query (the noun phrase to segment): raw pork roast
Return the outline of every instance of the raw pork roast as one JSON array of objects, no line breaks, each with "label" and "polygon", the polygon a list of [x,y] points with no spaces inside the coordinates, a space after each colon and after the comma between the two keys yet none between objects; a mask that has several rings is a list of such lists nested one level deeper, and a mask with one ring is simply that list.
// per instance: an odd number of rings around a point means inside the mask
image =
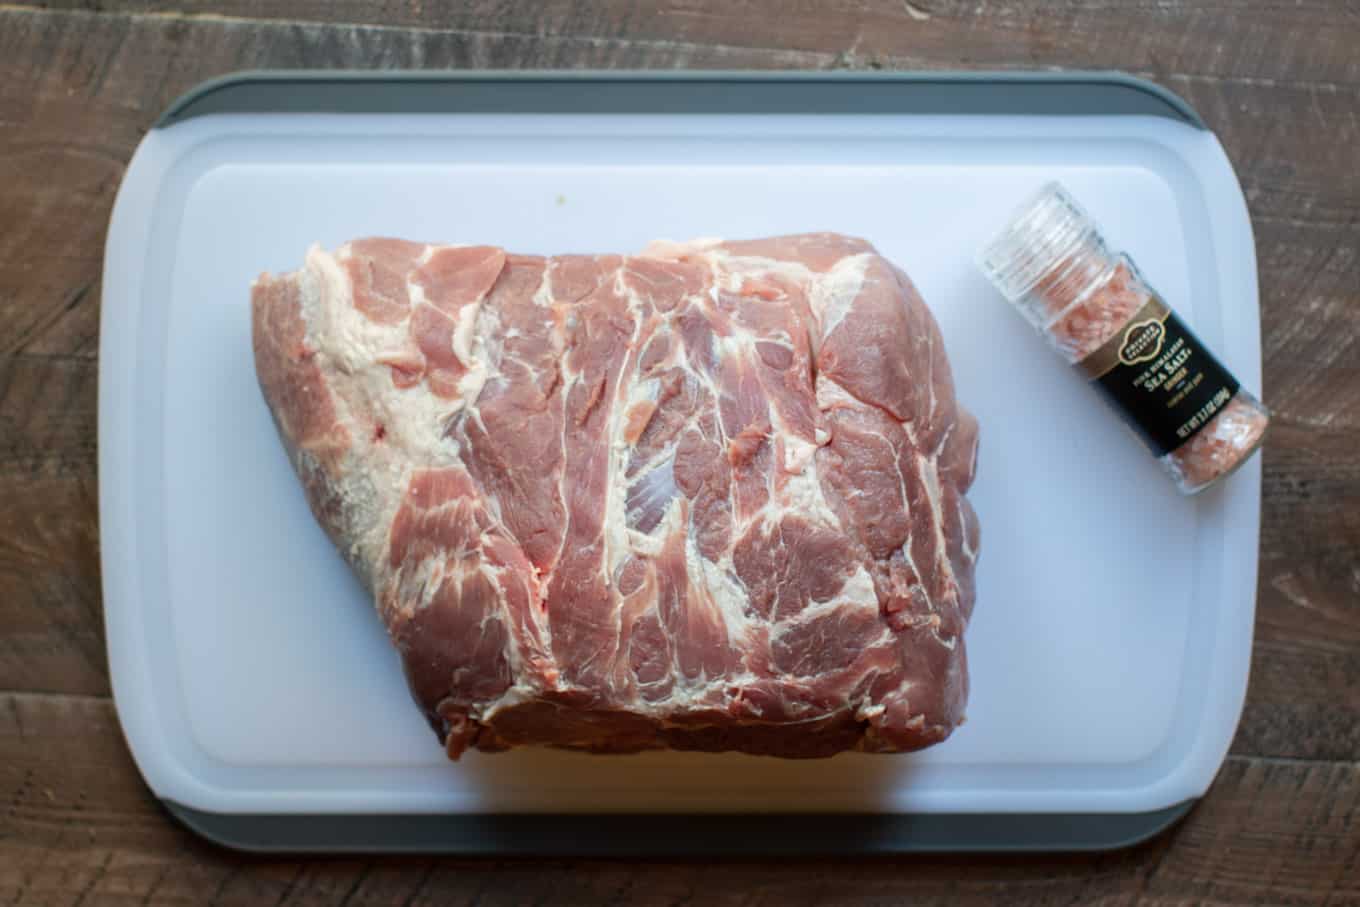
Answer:
[{"label": "raw pork roast", "polygon": [[964,495],[974,477],[978,425],[956,400],[941,334],[908,277],[863,241],[829,233],[736,242],[655,243],[639,256],[520,256],[492,247],[435,246],[390,239],[358,239],[331,254],[314,247],[298,273],[260,277],[253,289],[253,342],[259,381],[314,514],[374,596],[417,700],[453,759],[466,750],[545,744],[607,753],[672,748],[810,757],[850,750],[899,753],[941,741],[961,722],[968,688],[963,632],[973,606],[978,523]]}]

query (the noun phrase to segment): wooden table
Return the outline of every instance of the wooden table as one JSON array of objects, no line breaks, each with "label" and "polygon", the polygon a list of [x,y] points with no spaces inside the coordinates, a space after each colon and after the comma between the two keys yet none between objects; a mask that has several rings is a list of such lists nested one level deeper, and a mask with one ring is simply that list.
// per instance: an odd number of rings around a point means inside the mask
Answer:
[{"label": "wooden table", "polygon": [[[1360,903],[1360,10],[1352,0],[1275,2],[969,0],[691,0],[475,3],[227,0],[72,0],[35,4],[21,0],[0,11],[0,903],[413,904],[603,903],[787,905],[903,901],[1049,903]],[[1259,249],[1267,398],[1278,416],[1267,450],[1258,613],[1249,697],[1231,754],[1208,796],[1180,827],[1136,849],[1100,856],[910,858],[855,862],[729,863],[384,859],[258,860],[222,851],[195,839],[167,817],[142,783],[122,740],[111,701],[101,619],[96,481],[96,362],[102,244],[111,204],[130,153],[159,112],[178,94],[211,75],[258,67],[993,68],[1049,66],[1122,69],[1150,77],[1186,97],[1218,133],[1246,188]]]}]

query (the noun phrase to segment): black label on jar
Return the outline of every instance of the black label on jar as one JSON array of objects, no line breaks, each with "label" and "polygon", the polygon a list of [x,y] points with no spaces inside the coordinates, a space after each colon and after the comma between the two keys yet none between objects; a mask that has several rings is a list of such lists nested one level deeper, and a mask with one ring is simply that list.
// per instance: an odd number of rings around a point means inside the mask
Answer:
[{"label": "black label on jar", "polygon": [[1155,455],[1162,456],[1178,448],[1206,426],[1239,390],[1239,383],[1162,300],[1152,297],[1115,336],[1080,362],[1077,366],[1090,377],[1116,411],[1142,438]]}]

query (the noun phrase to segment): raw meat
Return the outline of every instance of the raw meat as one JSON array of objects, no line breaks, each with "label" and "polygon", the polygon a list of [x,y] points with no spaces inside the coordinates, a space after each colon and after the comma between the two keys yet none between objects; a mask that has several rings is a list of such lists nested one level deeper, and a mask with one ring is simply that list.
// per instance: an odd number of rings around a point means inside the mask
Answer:
[{"label": "raw meat", "polygon": [[314,247],[296,274],[260,277],[253,289],[254,348],[259,381],[315,516],[373,594],[402,660],[414,695],[453,759],[466,750],[546,744],[608,753],[670,748],[811,757],[844,751],[910,751],[942,740],[961,722],[968,687],[963,632],[972,609],[979,524],[964,495],[976,471],[977,423],[957,402],[938,326],[907,277],[863,241],[830,233],[735,242],[655,243],[639,256],[518,256],[493,247],[434,246],[389,239],[358,239],[331,254]]}]

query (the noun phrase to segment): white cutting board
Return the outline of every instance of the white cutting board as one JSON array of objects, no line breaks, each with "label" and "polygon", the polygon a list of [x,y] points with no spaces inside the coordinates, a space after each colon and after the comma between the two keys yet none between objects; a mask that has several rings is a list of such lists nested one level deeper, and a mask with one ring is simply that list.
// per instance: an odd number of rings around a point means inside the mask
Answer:
[{"label": "white cutting board", "polygon": [[[1249,389],[1260,389],[1258,306],[1252,236],[1241,191],[1217,140],[1209,133],[1162,117],[345,115],[213,114],[151,131],[130,165],[110,229],[104,288],[100,429],[102,516],[109,649],[118,711],[139,767],[157,795],[200,810],[225,813],[360,812],[843,810],[946,812],[1145,812],[1180,802],[1205,791],[1230,744],[1245,692],[1254,608],[1260,459],[1201,497],[1183,499],[1140,446],[987,285],[970,258],[1015,205],[1047,179],[1062,179]],[[967,723],[944,744],[914,756],[843,755],[821,762],[667,752],[612,758],[546,751],[470,755],[451,765],[409,698],[396,659],[364,594],[311,518],[254,381],[247,286],[259,271],[297,268],[307,247],[376,233],[439,242],[499,244],[521,253],[633,251],[655,238],[745,237],[825,229],[864,236],[910,274],[941,323],[961,399],[982,422],[980,473],[971,497],[983,527],[976,613],[966,636],[972,684]]]}]

